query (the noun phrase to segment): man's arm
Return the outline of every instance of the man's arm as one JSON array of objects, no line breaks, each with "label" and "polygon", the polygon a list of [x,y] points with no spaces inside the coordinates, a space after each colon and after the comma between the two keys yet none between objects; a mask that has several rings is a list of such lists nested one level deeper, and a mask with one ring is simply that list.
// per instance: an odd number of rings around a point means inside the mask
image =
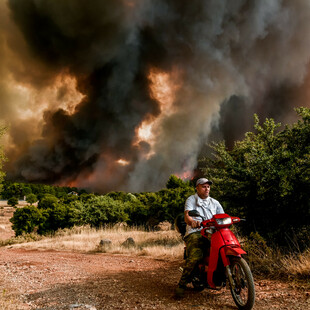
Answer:
[{"label": "man's arm", "polygon": [[217,214],[224,214],[225,213],[223,208],[221,204],[218,202],[217,207]]},{"label": "man's arm", "polygon": [[190,216],[189,215],[189,210],[185,210],[184,214],[184,218],[187,225],[191,226],[192,228],[196,228],[200,227],[200,222],[195,220]]}]

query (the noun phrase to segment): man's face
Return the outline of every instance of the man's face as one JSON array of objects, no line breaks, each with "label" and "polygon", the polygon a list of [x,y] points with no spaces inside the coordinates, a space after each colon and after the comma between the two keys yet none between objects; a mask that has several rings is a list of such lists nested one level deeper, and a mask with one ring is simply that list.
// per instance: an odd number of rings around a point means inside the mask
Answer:
[{"label": "man's face", "polygon": [[198,196],[203,199],[207,198],[209,196],[210,188],[210,184],[206,183],[204,184],[199,184],[196,188]]}]

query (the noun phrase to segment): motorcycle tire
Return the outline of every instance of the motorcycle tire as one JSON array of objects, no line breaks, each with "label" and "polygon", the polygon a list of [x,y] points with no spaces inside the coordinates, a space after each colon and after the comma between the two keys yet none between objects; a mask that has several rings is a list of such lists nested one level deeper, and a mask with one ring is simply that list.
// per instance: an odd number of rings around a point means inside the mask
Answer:
[{"label": "motorcycle tire", "polygon": [[230,284],[230,290],[233,298],[236,304],[240,310],[250,310],[253,308],[255,300],[255,290],[253,277],[250,269],[248,265],[244,259],[240,257],[231,257],[230,259],[231,263],[230,268],[235,287],[233,289]]}]

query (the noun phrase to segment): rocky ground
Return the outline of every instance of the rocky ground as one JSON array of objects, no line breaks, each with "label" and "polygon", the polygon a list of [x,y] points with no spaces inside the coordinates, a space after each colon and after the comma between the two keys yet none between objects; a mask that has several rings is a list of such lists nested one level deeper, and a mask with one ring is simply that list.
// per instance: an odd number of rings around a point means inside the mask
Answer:
[{"label": "rocky ground", "polygon": [[[211,309],[236,309],[229,290],[215,291],[206,290],[200,293],[194,291],[189,287],[183,300],[175,300],[173,294],[177,282],[180,276],[178,269],[181,263],[134,256],[103,254],[86,254],[66,252],[46,251],[33,251],[9,247],[0,249],[0,287],[4,297],[14,301],[17,309],[24,310],[28,309],[55,310],[76,310],[89,309],[93,310],[106,309]],[[284,283],[277,281],[255,279],[256,289],[256,301],[254,309],[264,310],[277,309],[310,309],[310,295],[305,289],[293,287],[288,283]]]}]

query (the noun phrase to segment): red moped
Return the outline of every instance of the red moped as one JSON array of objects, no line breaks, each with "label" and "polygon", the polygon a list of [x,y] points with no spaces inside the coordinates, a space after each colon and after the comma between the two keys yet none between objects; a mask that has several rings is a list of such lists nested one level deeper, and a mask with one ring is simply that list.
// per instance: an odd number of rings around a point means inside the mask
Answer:
[{"label": "red moped", "polygon": [[[211,245],[210,249],[206,249],[206,254],[193,273],[192,284],[196,290],[202,290],[206,288],[218,290],[226,286],[227,281],[233,298],[239,310],[249,310],[253,308],[255,300],[255,290],[253,278],[251,271],[247,263],[241,256],[247,253],[241,247],[234,233],[228,228],[233,224],[240,222],[240,218],[236,217],[232,217],[227,214],[215,214],[212,219],[201,221],[202,228],[201,233],[203,237],[207,238],[211,241]],[[191,217],[201,217],[196,210],[188,212]]]}]

